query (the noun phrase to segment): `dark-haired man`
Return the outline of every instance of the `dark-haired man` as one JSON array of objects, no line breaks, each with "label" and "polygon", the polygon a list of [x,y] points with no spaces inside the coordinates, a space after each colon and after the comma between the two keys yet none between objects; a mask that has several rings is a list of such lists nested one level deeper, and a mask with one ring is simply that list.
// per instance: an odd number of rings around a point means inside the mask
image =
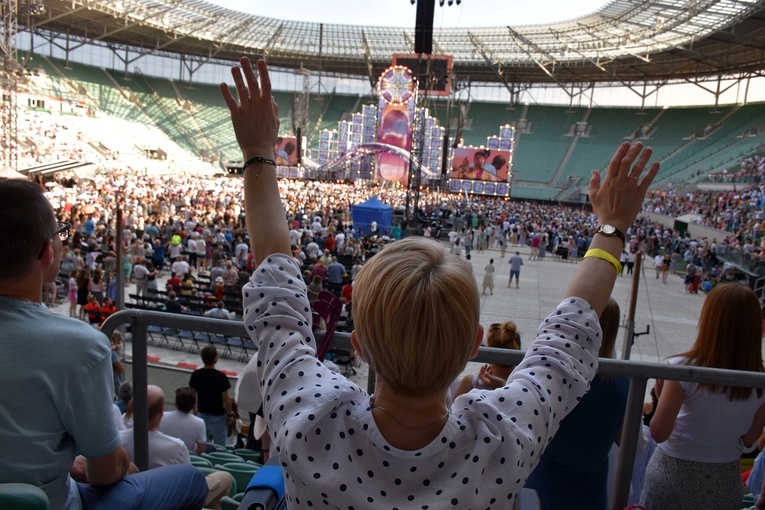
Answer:
[{"label": "dark-haired man", "polygon": [[[136,471],[120,441],[113,415],[113,379],[110,342],[103,333],[75,319],[53,314],[42,305],[42,286],[57,277],[63,242],[69,237],[70,224],[56,221],[55,215],[40,186],[25,180],[6,180],[0,183],[0,239],[14,239],[0,251],[0,347],[3,351],[0,364],[0,416],[0,483],[17,482],[35,485],[45,491],[53,509],[108,509],[112,508],[157,509],[201,508],[208,493],[204,478],[190,466],[176,466],[153,473],[126,474]],[[72,477],[87,482],[77,484]]]},{"label": "dark-haired man", "polygon": [[215,368],[218,358],[215,346],[208,345],[201,350],[200,354],[204,367],[193,372],[190,379],[189,386],[196,390],[198,397],[198,403],[199,417],[204,420],[208,438],[212,438],[213,442],[225,447],[227,434],[227,417],[232,415],[231,401],[228,392],[231,386],[225,374]]},{"label": "dark-haired man", "polygon": [[204,421],[200,418],[194,415],[193,412],[196,407],[196,391],[190,387],[177,388],[175,397],[176,411],[172,411],[165,413],[160,426],[160,431],[168,435],[182,440],[190,453],[200,454],[206,451],[206,427]]}]

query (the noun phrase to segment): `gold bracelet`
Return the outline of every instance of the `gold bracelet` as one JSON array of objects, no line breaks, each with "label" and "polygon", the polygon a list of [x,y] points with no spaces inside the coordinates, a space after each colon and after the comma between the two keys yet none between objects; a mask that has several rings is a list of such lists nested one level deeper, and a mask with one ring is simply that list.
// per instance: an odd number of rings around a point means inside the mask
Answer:
[{"label": "gold bracelet", "polygon": [[601,259],[606,261],[610,263],[614,266],[617,275],[621,273],[622,269],[622,266],[618,259],[608,252],[602,249],[596,248],[590,248],[585,254],[583,258],[593,257]]}]

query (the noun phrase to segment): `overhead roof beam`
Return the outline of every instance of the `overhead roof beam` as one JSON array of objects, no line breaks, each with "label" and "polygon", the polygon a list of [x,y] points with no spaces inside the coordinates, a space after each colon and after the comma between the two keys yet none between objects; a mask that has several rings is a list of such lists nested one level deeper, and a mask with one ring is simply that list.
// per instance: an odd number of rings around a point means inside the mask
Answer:
[{"label": "overhead roof beam", "polygon": [[511,95],[511,97],[515,97],[516,91],[514,89],[504,76],[501,68],[497,62],[497,59],[490,55],[490,52],[480,40],[477,36],[468,31],[468,36],[476,49],[486,62],[494,71],[497,76]]}]

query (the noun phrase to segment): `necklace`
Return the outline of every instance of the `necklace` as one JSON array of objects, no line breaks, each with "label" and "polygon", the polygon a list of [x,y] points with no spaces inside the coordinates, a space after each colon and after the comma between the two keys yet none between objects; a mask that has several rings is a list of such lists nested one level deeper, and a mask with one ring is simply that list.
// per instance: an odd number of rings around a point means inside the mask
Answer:
[{"label": "necklace", "polygon": [[412,430],[416,430],[428,428],[440,423],[446,419],[446,418],[451,414],[447,407],[445,414],[438,419],[438,420],[428,424],[419,426],[412,426],[404,424],[382,406],[376,405],[374,399],[371,400],[370,407],[371,410],[379,409],[385,413],[396,423],[400,426]]}]

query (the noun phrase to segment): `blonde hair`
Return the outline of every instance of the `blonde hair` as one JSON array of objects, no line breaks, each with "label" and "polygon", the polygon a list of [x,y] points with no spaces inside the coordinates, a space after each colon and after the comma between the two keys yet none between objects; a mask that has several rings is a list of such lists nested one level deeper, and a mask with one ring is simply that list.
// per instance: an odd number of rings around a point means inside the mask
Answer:
[{"label": "blonde hair", "polygon": [[422,238],[408,238],[388,245],[365,264],[358,274],[354,288],[354,320],[356,337],[372,369],[397,393],[408,396],[429,395],[443,391],[464,368],[473,350],[479,327],[479,293],[473,274],[468,265],[457,256],[449,255],[439,243]]}]

